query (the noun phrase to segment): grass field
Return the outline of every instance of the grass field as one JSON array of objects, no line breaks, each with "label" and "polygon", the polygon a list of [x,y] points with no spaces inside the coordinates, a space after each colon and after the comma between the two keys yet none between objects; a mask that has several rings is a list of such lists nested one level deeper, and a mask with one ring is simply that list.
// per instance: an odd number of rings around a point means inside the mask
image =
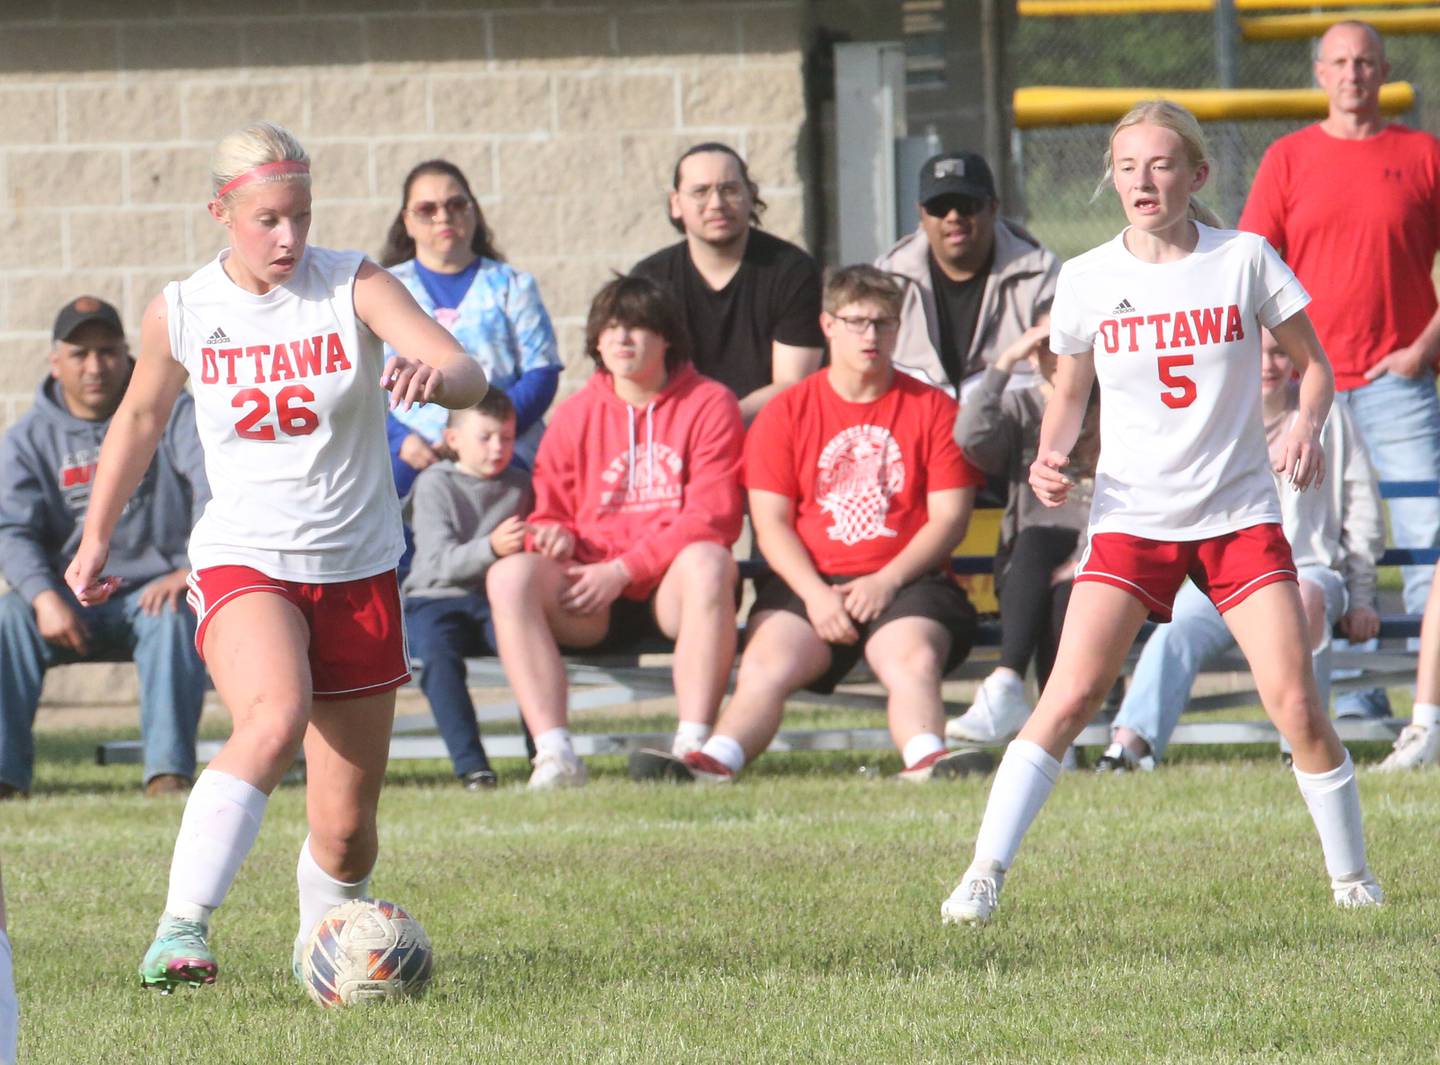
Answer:
[{"label": "grass field", "polygon": [[[1316,840],[1293,781],[1270,752],[1186,752],[1159,773],[1121,778],[1067,775],[1022,850],[993,925],[981,930],[940,927],[937,908],[966,864],[989,781],[908,787],[857,769],[896,770],[894,756],[771,755],[733,789],[632,786],[618,760],[595,759],[596,781],[584,792],[537,796],[512,785],[490,795],[463,794],[437,762],[397,766],[384,798],[378,893],[412,908],[437,944],[437,980],[420,1003],[333,1014],[313,1008],[289,975],[294,857],[304,831],[301,789],[278,790],[259,841],[214,929],[223,970],[217,986],[166,998],[139,990],[134,970],[160,906],[180,801],[142,801],[135,768],[89,766],[96,732],[42,735],[40,798],[0,808],[0,838],[22,1008],[22,1061],[33,1063],[618,1061],[1075,1062],[1435,1062],[1440,1042],[1437,990],[1440,852],[1435,826],[1440,774],[1362,779],[1373,861],[1390,895],[1383,911],[1345,914],[1330,906]],[[522,766],[501,764],[506,779],[523,781]]]}]

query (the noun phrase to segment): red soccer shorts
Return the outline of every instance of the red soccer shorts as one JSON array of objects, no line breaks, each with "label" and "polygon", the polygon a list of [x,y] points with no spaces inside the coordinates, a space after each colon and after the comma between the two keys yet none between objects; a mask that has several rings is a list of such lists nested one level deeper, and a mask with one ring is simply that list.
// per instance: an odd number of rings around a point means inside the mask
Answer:
[{"label": "red soccer shorts", "polygon": [[1269,583],[1298,580],[1290,547],[1278,523],[1265,523],[1205,540],[1173,542],[1152,540],[1121,533],[1101,533],[1093,536],[1074,578],[1076,582],[1095,581],[1126,590],[1150,608],[1150,617],[1157,622],[1169,622],[1175,595],[1188,575],[1223,614]]},{"label": "red soccer shorts", "polygon": [[299,609],[310,630],[309,659],[315,700],[339,700],[386,692],[410,681],[409,661],[398,582],[393,571],[346,582],[316,584],[277,580],[246,566],[222,565],[191,572],[187,600],[198,617],[195,644],[202,656],[207,627],[220,608],[242,595],[261,592],[279,595]]}]

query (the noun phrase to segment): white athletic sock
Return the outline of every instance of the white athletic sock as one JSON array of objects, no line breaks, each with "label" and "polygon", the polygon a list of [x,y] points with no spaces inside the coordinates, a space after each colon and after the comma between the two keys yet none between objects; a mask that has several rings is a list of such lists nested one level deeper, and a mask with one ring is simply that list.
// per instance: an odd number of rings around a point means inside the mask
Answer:
[{"label": "white athletic sock", "polygon": [[724,735],[712,735],[701,748],[701,752],[730,769],[732,773],[738,774],[744,767],[746,760],[743,748],[735,739]]},{"label": "white athletic sock", "polygon": [[0,928],[0,1065],[14,1065],[17,1059],[19,1009],[13,979],[11,946],[5,931]]},{"label": "white athletic sock", "polygon": [[330,909],[347,901],[368,897],[370,874],[356,882],[348,883],[336,880],[324,871],[315,860],[310,849],[310,838],[308,834],[301,847],[297,864],[297,879],[299,902],[299,926],[296,941],[297,946],[304,946],[315,927]]},{"label": "white athletic sock", "polygon": [[534,740],[537,752],[543,752],[550,751],[559,754],[569,760],[573,760],[577,757],[574,751],[572,740],[567,727],[556,727],[535,735]]},{"label": "white athletic sock", "polygon": [[975,861],[996,861],[1003,870],[1008,870],[1013,861],[1023,836],[1048,797],[1061,770],[1060,763],[1036,743],[1017,739],[1009,744],[996,772],[976,842]]},{"label": "white athletic sock", "polygon": [[937,734],[921,732],[912,737],[904,746],[902,753],[903,762],[907,769],[934,753],[945,749],[944,741]]},{"label": "white athletic sock", "polygon": [[211,913],[222,903],[234,878],[257,837],[269,797],[242,779],[208,768],[200,774],[188,798],[173,853],[166,910],[170,915],[207,924]]},{"label": "white athletic sock", "polygon": [[1413,707],[1412,716],[1412,723],[1429,729],[1440,725],[1440,705],[1432,703],[1416,702]]},{"label": "white athletic sock", "polygon": [[683,756],[687,752],[700,749],[712,733],[712,726],[703,722],[679,720],[677,724],[676,732],[672,746],[672,753]]},{"label": "white athletic sock", "polygon": [[1323,773],[1308,773],[1295,769],[1297,781],[1320,837],[1326,868],[1332,880],[1349,879],[1365,870],[1366,864],[1362,817],[1353,763],[1347,750],[1340,766]]}]

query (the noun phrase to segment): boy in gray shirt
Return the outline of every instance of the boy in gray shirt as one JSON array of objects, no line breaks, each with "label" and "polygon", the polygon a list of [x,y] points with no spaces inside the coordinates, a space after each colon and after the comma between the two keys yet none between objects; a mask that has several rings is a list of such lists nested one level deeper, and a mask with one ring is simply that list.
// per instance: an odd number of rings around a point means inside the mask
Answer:
[{"label": "boy in gray shirt", "polygon": [[416,554],[403,586],[406,623],[411,651],[421,661],[420,685],[428,699],[457,776],[468,790],[494,787],[497,781],[482,744],[466,681],[465,656],[494,653],[495,641],[485,589],[485,574],[496,559],[524,549],[525,522],[534,502],[529,473],[510,465],[515,443],[517,417],[509,399],[500,389],[491,389],[476,407],[451,412],[443,440],[458,458],[433,464],[417,477],[410,504]]}]

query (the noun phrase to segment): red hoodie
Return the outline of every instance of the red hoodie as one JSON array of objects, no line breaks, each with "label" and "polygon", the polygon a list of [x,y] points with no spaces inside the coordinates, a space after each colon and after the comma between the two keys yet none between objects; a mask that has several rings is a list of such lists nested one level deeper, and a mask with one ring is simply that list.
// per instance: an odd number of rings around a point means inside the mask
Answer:
[{"label": "red hoodie", "polygon": [[620,559],[633,577],[623,596],[640,600],[650,596],[679,552],[692,542],[712,542],[728,547],[738,538],[743,518],[739,474],[743,449],[743,426],[737,400],[729,390],[686,365],[674,373],[661,393],[645,409],[635,408],[616,395],[612,375],[598,370],[581,390],[560,404],[550,419],[537,454],[533,476],[536,504],[529,523],[562,525],[576,537],[574,560],[584,564]]}]

